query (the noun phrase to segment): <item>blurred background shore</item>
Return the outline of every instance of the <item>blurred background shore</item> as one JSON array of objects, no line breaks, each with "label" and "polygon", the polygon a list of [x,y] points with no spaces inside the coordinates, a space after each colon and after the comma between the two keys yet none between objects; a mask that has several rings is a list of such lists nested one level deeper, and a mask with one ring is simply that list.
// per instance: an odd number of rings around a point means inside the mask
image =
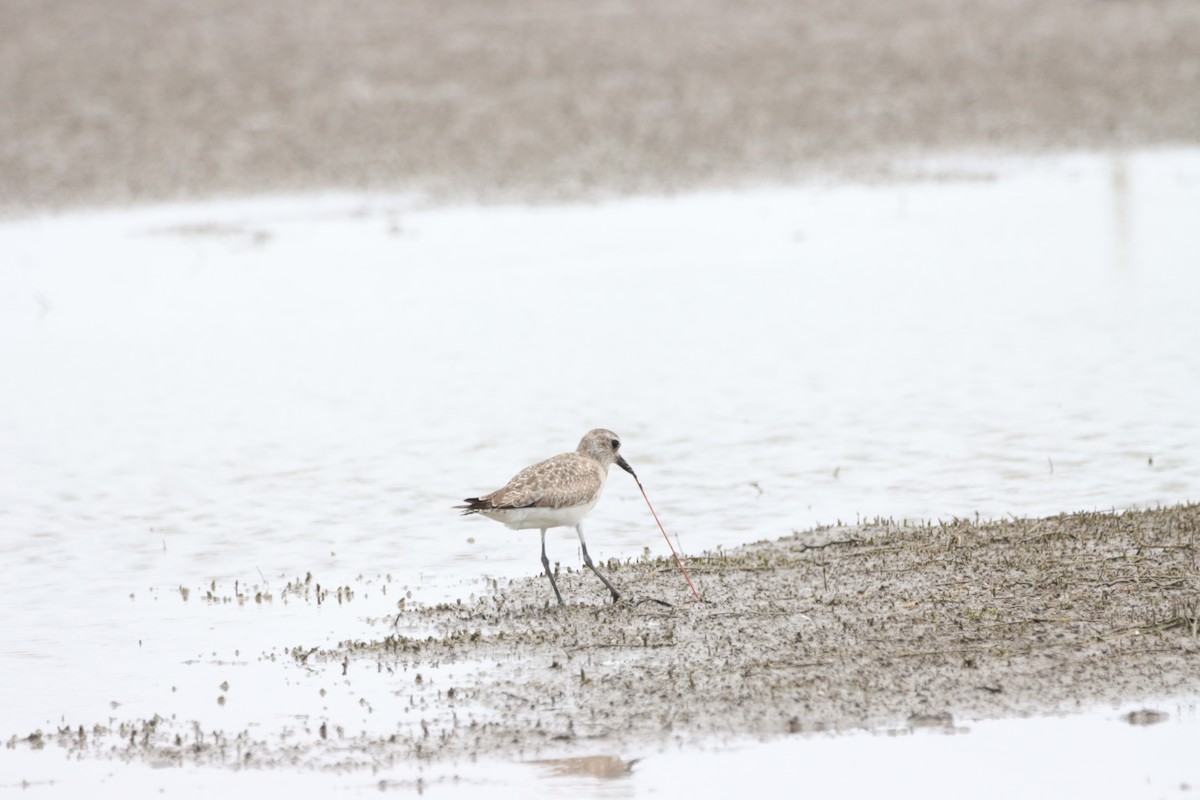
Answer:
[{"label": "blurred background shore", "polygon": [[561,2],[465,0],[263,2],[127,0],[8,0],[0,5],[0,209],[7,213],[249,194],[333,190],[415,192],[439,201],[550,201],[786,182],[815,174],[885,178],[890,159],[961,150],[1007,153],[1189,145],[1200,143],[1200,5],[1191,0],[905,0],[896,3],[759,0]]}]

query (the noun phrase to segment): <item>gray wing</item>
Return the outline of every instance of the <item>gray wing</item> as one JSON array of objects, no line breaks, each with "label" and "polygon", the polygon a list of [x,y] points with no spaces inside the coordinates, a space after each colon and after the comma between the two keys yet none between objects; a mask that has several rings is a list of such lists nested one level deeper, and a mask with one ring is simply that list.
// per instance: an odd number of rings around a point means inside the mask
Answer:
[{"label": "gray wing", "polygon": [[565,453],[526,468],[520,472],[504,487],[478,499],[491,508],[521,508],[532,507],[559,508],[585,504],[592,499],[601,483],[600,466],[592,460],[574,453]]}]

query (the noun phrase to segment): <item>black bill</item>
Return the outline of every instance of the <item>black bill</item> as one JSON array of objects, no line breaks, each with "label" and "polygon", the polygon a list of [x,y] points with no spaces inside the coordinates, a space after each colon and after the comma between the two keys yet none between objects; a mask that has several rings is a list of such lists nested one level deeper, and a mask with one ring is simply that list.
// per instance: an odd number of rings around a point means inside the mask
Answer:
[{"label": "black bill", "polygon": [[618,455],[615,462],[618,466],[636,478],[637,478],[636,474],[633,469],[629,464],[622,456]]}]

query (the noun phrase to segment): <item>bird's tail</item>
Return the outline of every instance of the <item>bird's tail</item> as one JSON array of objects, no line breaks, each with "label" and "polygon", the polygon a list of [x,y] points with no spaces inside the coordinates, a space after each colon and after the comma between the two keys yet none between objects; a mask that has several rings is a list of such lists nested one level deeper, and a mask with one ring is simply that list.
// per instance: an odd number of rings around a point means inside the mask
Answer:
[{"label": "bird's tail", "polygon": [[462,515],[468,515],[492,508],[492,504],[485,499],[476,497],[474,498],[466,498],[463,505],[455,505],[454,508],[462,510]]}]

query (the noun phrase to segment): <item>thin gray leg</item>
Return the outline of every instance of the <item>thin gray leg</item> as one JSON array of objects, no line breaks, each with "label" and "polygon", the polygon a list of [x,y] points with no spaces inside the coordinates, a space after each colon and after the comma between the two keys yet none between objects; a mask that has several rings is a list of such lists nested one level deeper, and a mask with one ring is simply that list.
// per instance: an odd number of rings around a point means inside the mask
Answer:
[{"label": "thin gray leg", "polygon": [[557,599],[560,605],[565,605],[557,586],[552,572],[550,568],[550,564],[546,554],[545,545],[546,528],[541,529],[541,540],[542,544],[541,559],[545,572],[550,581]]},{"label": "thin gray leg", "polygon": [[610,591],[614,603],[620,600],[620,595],[610,582],[596,569],[588,553],[581,523],[576,525],[576,530],[580,540],[584,562],[600,579]]}]

